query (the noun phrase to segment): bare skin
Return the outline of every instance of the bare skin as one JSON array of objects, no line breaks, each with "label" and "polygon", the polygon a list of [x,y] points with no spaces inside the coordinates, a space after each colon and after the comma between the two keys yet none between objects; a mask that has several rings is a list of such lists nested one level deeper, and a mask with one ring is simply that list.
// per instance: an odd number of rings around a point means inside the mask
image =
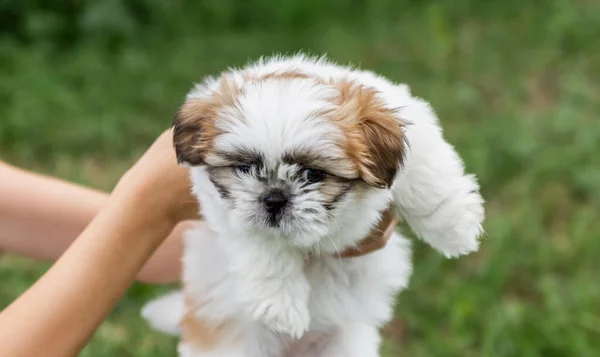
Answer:
[{"label": "bare skin", "polygon": [[[0,251],[13,253],[36,259],[53,261],[59,258],[75,239],[100,211],[109,199],[108,194],[54,178],[22,170],[4,163],[0,162],[0,235]],[[168,283],[178,281],[180,276],[180,259],[182,248],[182,234],[191,222],[179,222],[166,239],[144,266],[136,277],[139,281],[150,283]]]},{"label": "bare skin", "polygon": [[170,132],[164,132],[142,157],[121,179],[113,192],[101,206],[100,211],[56,263],[31,287],[0,314],[0,356],[74,356],[78,354],[133,281],[141,268],[180,221],[197,218],[198,207],[195,200],[190,194],[188,177],[185,170],[177,166]]}]

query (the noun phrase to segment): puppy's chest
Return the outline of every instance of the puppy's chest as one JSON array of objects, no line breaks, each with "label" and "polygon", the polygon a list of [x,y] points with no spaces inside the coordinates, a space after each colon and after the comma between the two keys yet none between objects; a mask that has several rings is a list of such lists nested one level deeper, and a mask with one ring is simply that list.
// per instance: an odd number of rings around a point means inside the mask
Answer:
[{"label": "puppy's chest", "polygon": [[311,286],[311,290],[325,290],[333,288],[348,289],[352,289],[360,279],[360,265],[356,259],[345,259],[333,257],[324,257],[316,258],[310,257],[305,260],[304,272]]},{"label": "puppy's chest", "polygon": [[372,294],[369,289],[365,289],[366,276],[361,269],[365,269],[359,259],[345,259],[330,258],[309,262],[305,265],[305,274],[311,288],[309,303],[309,308],[313,322],[311,327],[315,329],[328,328],[332,326],[342,326],[348,323],[365,320],[365,316],[370,314],[368,304]]}]

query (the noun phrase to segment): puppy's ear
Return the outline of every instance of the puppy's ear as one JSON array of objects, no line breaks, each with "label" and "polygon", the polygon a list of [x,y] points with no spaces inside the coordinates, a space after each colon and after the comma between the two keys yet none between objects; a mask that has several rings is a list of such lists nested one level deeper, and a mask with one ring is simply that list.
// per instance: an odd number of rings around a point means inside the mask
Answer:
[{"label": "puppy's ear", "polygon": [[448,257],[454,257],[477,250],[479,243],[478,239],[483,232],[482,223],[484,216],[483,202],[475,176],[465,174],[462,161],[452,146],[444,140],[441,129],[438,125],[436,116],[428,104],[418,99],[413,99],[401,112],[402,117],[410,123],[406,128],[406,134],[410,147],[406,154],[405,165],[399,174],[393,190],[395,208],[411,227],[415,234]]},{"label": "puppy's ear", "polygon": [[393,183],[404,156],[405,144],[403,124],[395,110],[385,106],[375,90],[352,82],[343,82],[337,84],[340,91],[339,106],[334,115],[334,119],[341,127],[347,139],[344,145],[346,153],[355,163],[362,179],[371,186],[382,188],[389,188]]},{"label": "puppy's ear", "polygon": [[178,111],[173,120],[173,141],[178,162],[192,166],[203,165],[207,154],[212,147],[215,137],[222,132],[217,125],[218,115],[227,107],[235,106],[235,96],[238,90],[228,78],[222,77],[215,90],[209,91],[205,88],[199,88],[195,89]]},{"label": "puppy's ear", "polygon": [[195,166],[204,164],[205,155],[212,144],[212,139],[214,136],[214,112],[212,107],[208,101],[200,99],[190,99],[181,106],[174,118],[173,123],[173,141],[177,157],[178,163]]}]

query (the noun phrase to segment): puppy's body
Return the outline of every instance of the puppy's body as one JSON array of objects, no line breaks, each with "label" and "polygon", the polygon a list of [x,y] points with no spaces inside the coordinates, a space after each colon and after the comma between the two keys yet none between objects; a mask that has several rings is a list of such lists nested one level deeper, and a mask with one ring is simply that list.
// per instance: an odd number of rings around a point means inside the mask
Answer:
[{"label": "puppy's body", "polygon": [[[181,327],[182,339],[179,349],[181,356],[287,356],[292,346],[296,356],[376,356],[380,340],[377,327],[391,318],[395,292],[407,284],[411,268],[408,242],[395,233],[386,248],[361,257],[346,259],[325,256],[308,261],[303,270],[311,289],[308,307],[311,320],[310,331],[297,342],[285,334],[274,332],[267,324],[255,322],[248,312],[248,307],[237,291],[244,283],[238,275],[230,271],[236,255],[230,248],[231,242],[228,237],[211,231],[205,223],[187,233],[184,257],[184,277],[187,308]],[[280,274],[279,267],[271,267],[273,275]],[[247,291],[246,294],[266,294],[262,291]],[[328,332],[323,336],[315,340],[317,332]],[[161,310],[157,315],[164,314],[166,310]]]},{"label": "puppy's body", "polygon": [[[411,269],[409,243],[396,232],[383,249],[360,257],[340,259],[335,254],[357,245],[379,221],[383,211],[390,210],[405,219],[417,235],[446,255],[455,256],[476,250],[483,217],[482,201],[474,177],[464,174],[462,163],[452,147],[443,140],[435,115],[426,103],[411,96],[406,86],[396,85],[373,74],[299,56],[290,59],[277,58],[240,70],[231,70],[218,79],[210,79],[190,92],[175,122],[175,145],[180,160],[190,165],[194,190],[201,203],[206,223],[187,234],[183,261],[185,306],[180,322],[182,337],[179,349],[181,356],[281,356],[292,353],[298,356],[379,356],[379,328],[392,317],[395,294],[407,285]],[[159,319],[166,307],[154,303],[143,314],[160,329],[169,330]]]}]

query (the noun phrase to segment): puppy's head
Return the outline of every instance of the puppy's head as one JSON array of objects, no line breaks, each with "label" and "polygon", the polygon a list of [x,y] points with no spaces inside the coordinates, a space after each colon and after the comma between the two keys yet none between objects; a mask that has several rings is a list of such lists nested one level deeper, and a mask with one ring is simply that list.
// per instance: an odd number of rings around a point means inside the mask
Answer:
[{"label": "puppy's head", "polygon": [[311,247],[329,234],[330,228],[350,219],[360,207],[368,207],[376,213],[385,207],[391,197],[389,190],[402,162],[404,151],[404,131],[401,123],[393,109],[386,107],[376,91],[350,81],[327,82],[297,73],[281,73],[258,77],[235,78],[225,76],[196,95],[190,95],[174,120],[174,143],[179,161],[195,167],[208,179],[218,194],[218,198],[227,208],[229,222],[250,231],[279,236],[301,247]]}]

